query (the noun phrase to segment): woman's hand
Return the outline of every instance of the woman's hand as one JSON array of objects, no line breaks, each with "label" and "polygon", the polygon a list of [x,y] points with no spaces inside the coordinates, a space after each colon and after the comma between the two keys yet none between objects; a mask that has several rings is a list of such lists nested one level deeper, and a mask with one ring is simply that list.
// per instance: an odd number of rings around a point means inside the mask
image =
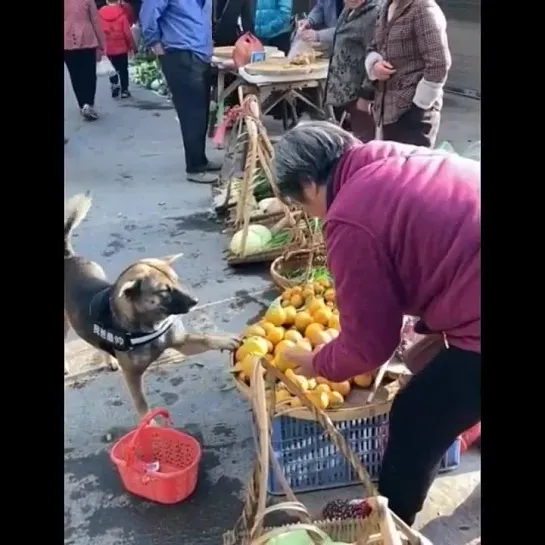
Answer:
[{"label": "woman's hand", "polygon": [[284,352],[285,357],[294,363],[298,366],[296,370],[297,374],[310,378],[316,377],[318,375],[314,369],[313,362],[313,357],[322,349],[324,345],[320,345],[315,348],[313,352],[297,348],[287,348]]},{"label": "woman's hand", "polygon": [[297,374],[310,378],[317,376],[314,370],[312,360],[313,362],[313,353],[299,348],[286,348],[283,354],[285,358],[291,361],[298,367],[296,370]]},{"label": "woman's hand", "polygon": [[303,19],[297,22],[297,31],[300,32],[301,32],[307,29],[310,29],[311,25],[310,21],[307,19]]},{"label": "woman's hand", "polygon": [[301,32],[300,36],[302,40],[308,43],[314,43],[319,41],[318,35],[317,31],[310,29],[308,29]]},{"label": "woman's hand", "polygon": [[161,56],[165,54],[163,46],[160,42],[158,42],[151,47],[152,52],[157,56]]},{"label": "woman's hand", "polygon": [[385,81],[389,79],[396,71],[390,63],[384,60],[379,60],[373,65],[372,69],[375,76],[377,80],[381,81]]}]

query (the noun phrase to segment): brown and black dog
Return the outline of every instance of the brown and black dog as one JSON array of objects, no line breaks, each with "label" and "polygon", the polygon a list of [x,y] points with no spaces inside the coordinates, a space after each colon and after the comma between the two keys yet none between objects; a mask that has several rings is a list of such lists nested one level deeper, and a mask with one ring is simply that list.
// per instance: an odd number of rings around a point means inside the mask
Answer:
[{"label": "brown and black dog", "polygon": [[234,350],[241,344],[237,335],[211,335],[188,333],[184,330],[179,315],[186,314],[197,304],[197,300],[184,289],[171,265],[181,254],[174,255],[158,259],[152,258],[139,260],[124,270],[113,284],[108,281],[102,268],[96,263],[76,255],[72,246],[72,232],[87,215],[92,202],[89,193],[73,196],[66,204],[64,229],[65,339],[71,327],[86,342],[105,353],[113,370],[120,368],[137,412],[141,416],[149,410],[142,386],[142,377],[147,368],[169,347],[185,355],[194,355],[210,350]]}]

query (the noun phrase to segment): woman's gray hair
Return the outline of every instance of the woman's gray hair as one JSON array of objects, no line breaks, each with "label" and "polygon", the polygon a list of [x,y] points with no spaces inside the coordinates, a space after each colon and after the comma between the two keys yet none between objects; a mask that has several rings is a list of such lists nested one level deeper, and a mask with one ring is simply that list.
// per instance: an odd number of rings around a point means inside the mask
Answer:
[{"label": "woman's gray hair", "polygon": [[335,165],[346,150],[355,144],[359,142],[352,134],[332,123],[324,121],[311,121],[300,123],[281,138],[275,147],[274,172],[279,189],[282,194],[299,200],[303,192],[303,184],[313,182],[319,185],[326,184]]}]

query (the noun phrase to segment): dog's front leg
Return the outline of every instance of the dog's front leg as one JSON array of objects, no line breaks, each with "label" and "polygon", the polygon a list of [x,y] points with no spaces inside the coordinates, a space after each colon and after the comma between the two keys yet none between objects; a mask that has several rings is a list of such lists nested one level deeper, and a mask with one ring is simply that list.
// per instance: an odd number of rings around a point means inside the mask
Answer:
[{"label": "dog's front leg", "polygon": [[145,371],[135,366],[134,362],[123,353],[117,353],[117,360],[121,369],[128,390],[136,410],[139,416],[142,417],[148,412],[149,408],[143,389],[142,378]]},{"label": "dog's front leg", "polygon": [[201,334],[185,333],[174,339],[171,347],[184,355],[189,356],[196,355],[211,350],[227,350],[232,351],[237,349],[241,341],[240,337],[236,335],[211,335]]}]

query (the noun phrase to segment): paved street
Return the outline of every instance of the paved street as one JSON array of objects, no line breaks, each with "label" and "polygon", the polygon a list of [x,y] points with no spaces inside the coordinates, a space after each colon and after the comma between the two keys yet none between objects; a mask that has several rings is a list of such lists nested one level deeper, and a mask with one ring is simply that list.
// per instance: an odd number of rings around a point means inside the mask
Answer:
[{"label": "paved street", "polygon": [[[65,83],[65,131],[69,141],[65,148],[65,191],[68,196],[91,189],[95,201],[86,221],[78,228],[74,243],[77,251],[100,263],[112,278],[135,259],[184,252],[185,256],[176,265],[177,272],[199,299],[199,307],[186,322],[188,329],[237,332],[262,313],[274,296],[266,271],[257,269],[236,274],[226,266],[221,256],[226,242],[210,209],[211,199],[210,188],[185,182],[181,140],[175,115],[166,102],[145,90],[134,89],[134,99],[116,104],[109,98],[107,80],[100,81],[96,107],[102,118],[91,124],[80,121],[68,79]],[[70,545],[171,545],[220,545],[222,533],[235,522],[241,508],[242,489],[254,455],[249,410],[229,384],[225,354],[213,353],[185,360],[175,356],[149,371],[146,382],[150,403],[168,408],[177,427],[196,436],[205,449],[198,489],[189,501],[173,507],[157,506],[125,494],[108,456],[111,441],[135,425],[131,404],[119,374],[97,370],[93,363],[94,353],[71,335],[66,352],[76,374],[65,382],[65,544]],[[456,474],[449,474],[438,479],[419,523],[437,544],[474,544],[479,536],[480,462],[477,455],[469,454]],[[456,145],[479,138],[478,102],[448,99],[449,108],[445,114],[444,136]],[[357,494],[357,488],[341,491],[307,495],[301,499],[316,511],[327,499]]]}]

